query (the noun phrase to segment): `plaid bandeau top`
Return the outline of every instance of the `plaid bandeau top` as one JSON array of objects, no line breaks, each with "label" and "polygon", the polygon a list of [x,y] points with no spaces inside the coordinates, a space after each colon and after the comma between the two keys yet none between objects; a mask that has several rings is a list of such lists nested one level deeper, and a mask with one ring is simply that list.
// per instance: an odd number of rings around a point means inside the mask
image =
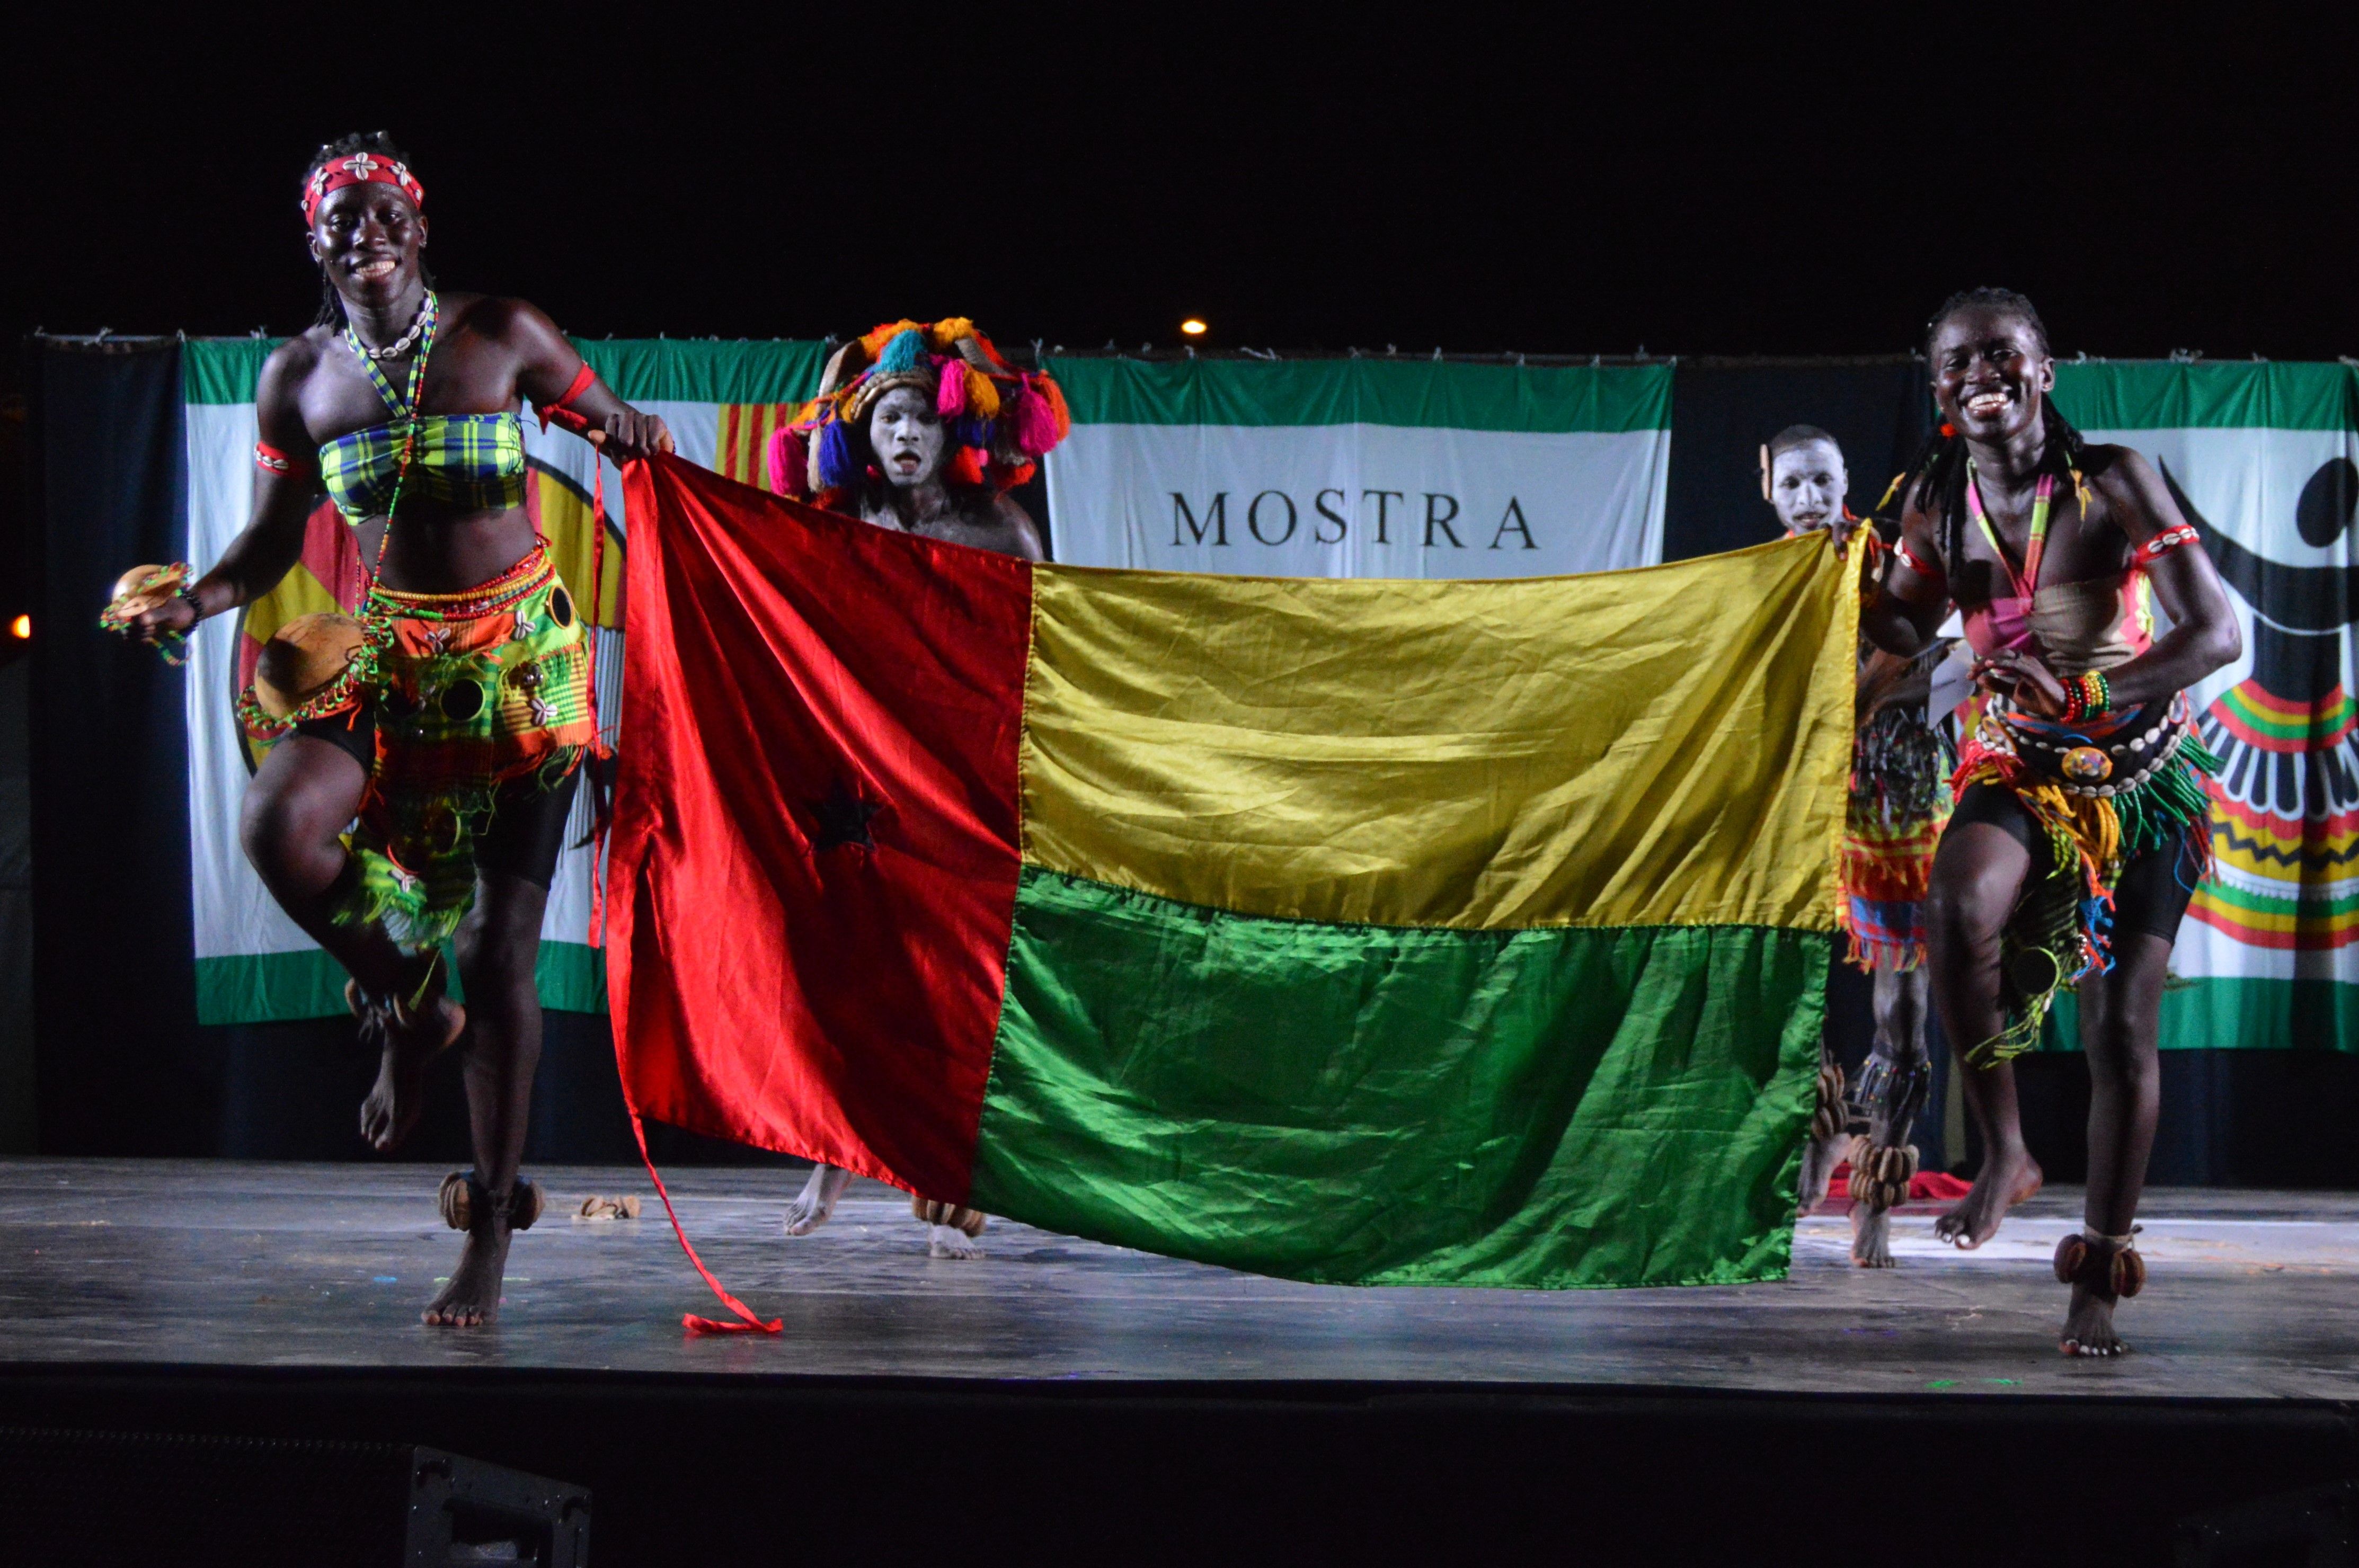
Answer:
[{"label": "plaid bandeau top", "polygon": [[401,472],[402,448],[411,434],[411,421],[400,420],[353,432],[319,448],[321,476],[331,499],[350,523],[387,515],[397,488],[404,502],[422,498],[455,511],[503,511],[524,503],[526,464],[519,420],[514,411],[479,415],[429,415],[418,418],[406,479]]}]

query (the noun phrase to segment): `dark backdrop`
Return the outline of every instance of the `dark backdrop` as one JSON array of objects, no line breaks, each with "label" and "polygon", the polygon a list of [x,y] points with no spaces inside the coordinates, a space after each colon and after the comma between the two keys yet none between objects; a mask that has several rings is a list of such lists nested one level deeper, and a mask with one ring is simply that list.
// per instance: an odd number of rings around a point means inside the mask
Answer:
[{"label": "dark backdrop", "polygon": [[1765,542],[1779,533],[1774,511],[1759,493],[1758,461],[1760,448],[1788,425],[1813,424],[1834,437],[1844,453],[1851,481],[1850,509],[1864,516],[1875,506],[1891,480],[1915,458],[1932,426],[1926,365],[1912,355],[1843,360],[1680,360],[1674,376],[1670,472],[1667,483],[1664,557],[1670,561]]},{"label": "dark backdrop", "polygon": [[[210,1029],[194,1024],[183,676],[153,655],[97,632],[92,609],[129,563],[177,559],[186,551],[178,348],[171,340],[136,340],[94,348],[43,343],[29,351],[37,556],[32,752],[37,1039],[41,1147],[49,1153],[363,1159],[355,1110],[375,1067],[342,1019]],[[1788,422],[1821,424],[1856,452],[1854,482],[1882,490],[1880,469],[1904,460],[1922,433],[1921,379],[1907,360],[1838,364],[1682,363],[1678,372],[1666,527],[1669,558],[1761,541],[1775,528],[1754,474],[1758,443]],[[2359,1058],[2340,1052],[2164,1052],[2164,1115],[2152,1170],[2158,1183],[2359,1184]],[[538,1162],[626,1162],[634,1158],[604,1016],[549,1011],[527,1158]],[[2055,1180],[2081,1176],[2087,1072],[2077,1054],[2027,1057],[2020,1065],[2027,1136]],[[450,1164],[467,1158],[457,1073],[436,1073],[427,1118],[403,1157]],[[1831,1029],[1847,1059],[1864,1057],[1870,1030],[1864,979],[1840,968],[1831,984]],[[777,1159],[650,1125],[650,1145],[664,1162]],[[1938,1148],[1939,1102],[1919,1131],[1929,1158],[1955,1166],[1971,1152]]]},{"label": "dark backdrop", "polygon": [[450,41],[344,25],[328,10],[271,27],[204,7],[159,7],[127,27],[115,6],[30,6],[9,32],[0,165],[1,329],[236,331],[300,328],[318,297],[295,200],[304,160],[332,135],[386,128],[408,146],[429,195],[435,266],[451,287],[524,295],[582,333],[845,337],[886,316],[969,315],[1002,340],[1170,344],[1183,315],[1209,319],[1214,344],[1683,354],[1907,351],[1941,297],[1979,283],[2019,287],[2038,301],[2063,352],[2324,358],[2359,351],[2348,229],[2359,142],[2350,132],[2352,8],[2175,8],[2170,16],[2016,10],[1970,26],[1942,8],[1883,7],[1867,27],[1793,6],[1629,6],[1386,16],[1268,5],[1223,26],[1193,7],[733,7],[647,16],[503,12]]}]

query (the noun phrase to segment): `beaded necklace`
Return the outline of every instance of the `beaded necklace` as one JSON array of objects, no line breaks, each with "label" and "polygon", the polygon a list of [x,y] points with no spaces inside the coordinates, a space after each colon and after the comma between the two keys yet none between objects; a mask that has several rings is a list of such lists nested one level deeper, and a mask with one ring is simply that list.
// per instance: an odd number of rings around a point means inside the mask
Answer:
[{"label": "beaded necklace", "polygon": [[408,378],[407,397],[397,393],[347,319],[343,337],[402,431],[402,446],[397,460],[394,490],[386,508],[385,531],[381,537],[376,561],[369,573],[373,582],[380,574],[395,516],[415,451],[419,423],[418,409],[439,322],[439,298],[430,288],[425,294],[420,315],[413,329],[419,336],[418,351]]},{"label": "beaded necklace", "polygon": [[2035,593],[2049,522],[2054,476],[2043,473],[2038,479],[2028,540],[2026,546],[2024,569],[2017,573],[1987,514],[1979,492],[1978,474],[1972,458],[1968,457],[1966,495],[1971,512],[2012,580],[2017,598],[2027,602]]}]

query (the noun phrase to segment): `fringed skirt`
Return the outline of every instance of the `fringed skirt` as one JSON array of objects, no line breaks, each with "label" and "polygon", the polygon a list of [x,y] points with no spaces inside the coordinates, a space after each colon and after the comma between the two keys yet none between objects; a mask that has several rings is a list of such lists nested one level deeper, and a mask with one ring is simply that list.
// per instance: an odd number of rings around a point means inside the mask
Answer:
[{"label": "fringed skirt", "polygon": [[2049,842],[2049,869],[2027,881],[2002,933],[2000,956],[2006,1022],[1998,1033],[1971,1047],[1967,1059],[1982,1065],[2033,1048],[2057,991],[2084,977],[2111,970],[2114,894],[2126,863],[2152,850],[2183,848],[2200,874],[2210,869],[2210,780],[2221,764],[2195,735],[2184,696],[2068,726],[1989,707],[1962,751],[1951,788],[1959,795],[1977,784],[2007,789]]},{"label": "fringed skirt", "polygon": [[[360,617],[366,635],[344,678],[277,724],[373,708],[375,736],[374,768],[351,843],[360,874],[337,918],[343,923],[382,922],[396,942],[416,951],[447,941],[473,903],[477,876],[476,846],[504,802],[560,786],[596,741],[587,638],[574,605],[544,549],[539,547],[495,580],[455,594],[408,593],[373,584]],[[250,691],[239,706],[250,723],[258,708]]]},{"label": "fringed skirt", "polygon": [[1934,851],[1953,804],[1943,779],[1946,761],[1939,734],[1914,708],[1887,708],[1864,724],[1855,741],[1841,866],[1840,923],[1849,935],[1848,961],[1864,969],[1911,970],[1925,959],[1926,937],[1923,912]]}]

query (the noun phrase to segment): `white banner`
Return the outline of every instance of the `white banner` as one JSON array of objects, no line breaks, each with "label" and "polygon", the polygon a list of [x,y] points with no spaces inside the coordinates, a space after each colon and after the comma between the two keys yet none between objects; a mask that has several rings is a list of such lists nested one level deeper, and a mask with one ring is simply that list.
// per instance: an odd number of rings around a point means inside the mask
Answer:
[{"label": "white banner", "polygon": [[1057,558],[1071,564],[1265,575],[1433,579],[1503,578],[1587,572],[1659,562],[1670,432],[1506,432],[1362,425],[1248,427],[1078,424],[1047,465]]}]

